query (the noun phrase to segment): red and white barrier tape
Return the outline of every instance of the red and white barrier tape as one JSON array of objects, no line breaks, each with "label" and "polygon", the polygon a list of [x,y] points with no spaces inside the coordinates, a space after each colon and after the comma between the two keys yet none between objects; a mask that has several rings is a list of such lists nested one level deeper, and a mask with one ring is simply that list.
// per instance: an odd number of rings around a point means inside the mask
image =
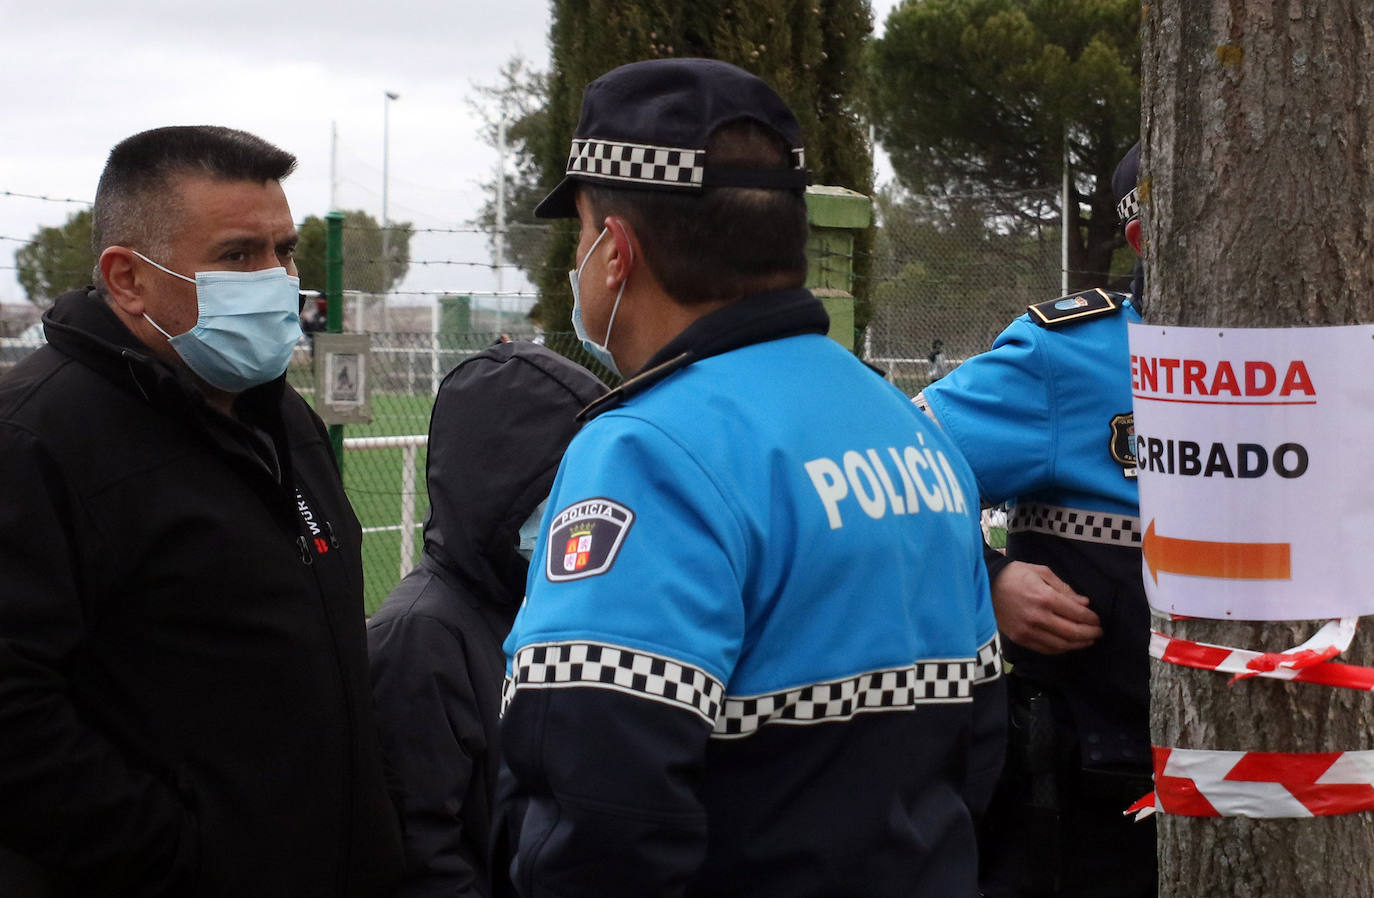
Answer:
[{"label": "red and white barrier tape", "polygon": [[1302,818],[1339,815],[1374,810],[1374,751],[1295,753],[1215,751],[1154,747],[1155,790],[1125,810],[1139,820],[1157,811],[1176,815],[1202,817],[1241,816],[1256,818]]},{"label": "red and white barrier tape", "polygon": [[1348,649],[1355,634],[1357,618],[1344,618],[1328,622],[1304,643],[1284,652],[1264,653],[1185,640],[1154,631],[1151,636],[1150,653],[1152,657],[1177,665],[1234,674],[1233,681],[1257,676],[1369,691],[1374,690],[1374,668],[1337,663],[1329,661]]},{"label": "red and white barrier tape", "polygon": [[[1218,751],[1154,747],[1154,790],[1126,810],[1140,820],[1158,811],[1182,816],[1276,818],[1300,818],[1338,815],[1374,810],[1374,751],[1298,753]],[[1356,617],[1330,621],[1307,641],[1287,651],[1264,653],[1185,640],[1155,631],[1151,634],[1150,653],[1154,658],[1182,666],[1233,674],[1232,682],[1256,676],[1374,692],[1374,669],[1330,661],[1349,648],[1356,630]]]}]

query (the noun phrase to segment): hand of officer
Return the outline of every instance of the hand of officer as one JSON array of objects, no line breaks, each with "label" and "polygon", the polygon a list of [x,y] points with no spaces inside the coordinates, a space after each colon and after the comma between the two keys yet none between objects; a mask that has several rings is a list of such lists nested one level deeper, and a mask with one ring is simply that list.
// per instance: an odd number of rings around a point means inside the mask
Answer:
[{"label": "hand of officer", "polygon": [[992,600],[999,629],[1016,644],[1044,654],[1058,654],[1088,646],[1102,635],[1098,617],[1089,607],[1089,600],[1075,592],[1048,568],[1042,565],[1012,561],[999,572],[991,587]]}]

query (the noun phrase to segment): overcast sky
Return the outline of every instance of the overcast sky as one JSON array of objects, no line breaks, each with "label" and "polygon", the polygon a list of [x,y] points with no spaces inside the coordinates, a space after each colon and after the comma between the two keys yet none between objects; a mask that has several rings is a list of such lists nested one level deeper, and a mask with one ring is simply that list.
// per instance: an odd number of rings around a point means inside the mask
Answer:
[{"label": "overcast sky", "polygon": [[[496,84],[499,67],[517,53],[545,68],[550,8],[547,0],[394,0],[358,3],[310,0],[0,0],[0,238],[27,238],[43,225],[58,225],[83,206],[2,195],[6,192],[90,201],[108,150],[122,138],[147,128],[173,124],[220,124],[248,130],[298,155],[300,164],[285,186],[296,220],[329,211],[331,122],[338,126],[338,205],[366,209],[380,219],[385,90],[401,95],[390,104],[389,217],[431,229],[465,228],[483,199],[477,183],[493,177],[496,153],[475,137],[480,124],[465,101],[475,84]],[[493,290],[496,280],[486,267],[438,264],[414,267],[401,290]],[[430,234],[412,243],[412,258],[441,262],[488,261],[485,239],[476,234]],[[13,253],[22,243],[0,239],[0,303],[25,301],[13,271]],[[873,0],[878,31],[897,0]],[[505,290],[529,289],[518,276],[506,275]]]}]

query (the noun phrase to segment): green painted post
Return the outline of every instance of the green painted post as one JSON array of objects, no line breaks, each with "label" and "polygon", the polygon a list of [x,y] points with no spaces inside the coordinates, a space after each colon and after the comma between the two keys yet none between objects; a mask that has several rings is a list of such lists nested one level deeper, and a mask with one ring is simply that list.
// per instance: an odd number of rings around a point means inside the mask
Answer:
[{"label": "green painted post", "polygon": [[867,196],[845,188],[832,186],[813,186],[806,189],[809,230],[807,250],[809,264],[806,285],[824,304],[831,320],[829,336],[852,351],[854,347],[854,298],[852,294],[854,275],[853,257],[855,232],[869,227],[872,221],[871,201]]},{"label": "green painted post", "polygon": [[[326,315],[327,333],[341,333],[343,329],[343,231],[344,213],[332,210],[325,216],[327,228],[326,253],[326,293],[327,311]],[[344,465],[343,443],[344,435],[343,425],[330,425],[328,429],[329,438],[341,473]]]}]

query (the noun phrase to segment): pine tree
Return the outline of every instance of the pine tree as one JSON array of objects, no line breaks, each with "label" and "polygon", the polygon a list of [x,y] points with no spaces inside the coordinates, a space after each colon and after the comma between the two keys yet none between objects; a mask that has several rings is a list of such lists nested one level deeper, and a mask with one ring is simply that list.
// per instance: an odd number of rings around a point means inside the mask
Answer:
[{"label": "pine tree", "polygon": [[871,73],[873,118],[878,140],[888,152],[901,185],[915,193],[980,197],[989,217],[1035,226],[1058,222],[1062,214],[1057,201],[1046,201],[1046,188],[1055,196],[1068,161],[1073,198],[1068,207],[1070,285],[1079,289],[1108,283],[1114,253],[1123,246],[1110,180],[1114,167],[1138,136],[1140,0],[908,0],[890,14],[883,38],[875,42],[867,62]]}]

